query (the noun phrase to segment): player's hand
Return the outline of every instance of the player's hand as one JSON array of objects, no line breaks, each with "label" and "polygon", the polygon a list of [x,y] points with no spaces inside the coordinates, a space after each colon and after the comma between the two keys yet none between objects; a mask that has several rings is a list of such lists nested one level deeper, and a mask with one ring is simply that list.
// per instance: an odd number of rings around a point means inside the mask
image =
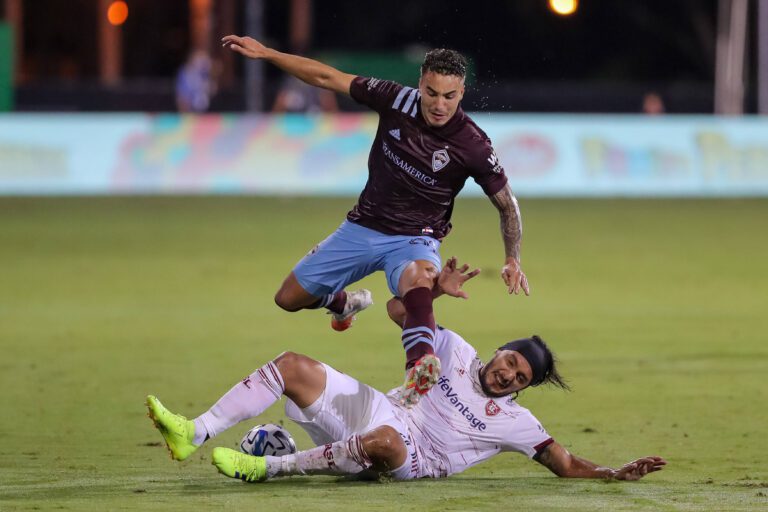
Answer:
[{"label": "player's hand", "polygon": [[501,276],[508,288],[509,294],[519,294],[521,289],[525,294],[526,296],[530,295],[528,280],[521,268],[519,262],[515,259],[509,258],[503,268],[501,274]]},{"label": "player's hand", "polygon": [[258,59],[265,57],[268,49],[261,43],[253,38],[234,35],[228,35],[222,38],[222,46],[227,47],[249,58]]},{"label": "player's hand", "polygon": [[667,462],[663,458],[656,456],[650,456],[641,458],[626,464],[619,469],[614,476],[615,479],[620,480],[634,481],[640,479],[647,474],[653,472],[661,470]]},{"label": "player's hand", "polygon": [[439,290],[449,296],[466,299],[469,298],[466,292],[462,290],[463,284],[476,276],[480,273],[480,269],[475,269],[469,272],[469,265],[465,264],[458,268],[458,263],[456,257],[451,257],[446,263],[438,277],[437,284]]}]

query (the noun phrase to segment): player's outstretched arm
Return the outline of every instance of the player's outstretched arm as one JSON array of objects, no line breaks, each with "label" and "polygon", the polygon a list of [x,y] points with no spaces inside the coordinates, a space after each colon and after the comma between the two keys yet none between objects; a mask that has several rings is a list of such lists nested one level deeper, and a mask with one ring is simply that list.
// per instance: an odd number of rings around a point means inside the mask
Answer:
[{"label": "player's outstretched arm", "polygon": [[617,469],[597,465],[585,459],[572,455],[563,447],[554,441],[540,453],[535,459],[559,477],[572,478],[594,478],[611,479],[632,481],[637,480],[650,473],[663,469],[666,462],[663,458],[656,456],[643,457],[630,462]]},{"label": "player's outstretched arm", "polygon": [[[459,266],[457,259],[452,256],[446,263],[441,272],[435,281],[433,288],[433,299],[443,295],[447,295],[458,298],[469,299],[468,295],[462,288],[465,283],[476,276],[480,273],[480,269],[475,269],[469,272],[469,265],[465,264]],[[388,314],[392,320],[402,328],[405,320],[405,308],[401,300],[396,297],[394,297],[387,302],[387,308]]]},{"label": "player's outstretched arm", "polygon": [[330,66],[315,60],[278,51],[267,47],[258,41],[249,37],[233,35],[228,35],[222,38],[222,45],[249,58],[256,59],[261,59],[271,63],[287,73],[292,75],[309,84],[336,92],[349,95],[352,81],[356,75],[344,73]]},{"label": "player's outstretched arm", "polygon": [[504,243],[506,259],[501,274],[510,294],[518,294],[522,290],[526,295],[530,294],[527,278],[523,272],[520,263],[520,247],[522,236],[522,222],[518,203],[508,184],[489,198],[499,212],[502,238]]}]

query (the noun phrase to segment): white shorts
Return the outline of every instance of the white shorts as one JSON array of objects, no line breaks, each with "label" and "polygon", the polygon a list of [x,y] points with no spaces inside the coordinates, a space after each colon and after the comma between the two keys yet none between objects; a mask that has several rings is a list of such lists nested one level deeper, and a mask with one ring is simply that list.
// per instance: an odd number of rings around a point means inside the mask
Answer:
[{"label": "white shorts", "polygon": [[378,427],[386,425],[395,429],[401,436],[408,452],[405,464],[391,472],[393,478],[403,480],[425,476],[417,449],[406,424],[398,417],[395,407],[384,394],[323,363],[326,373],[326,388],[316,402],[304,409],[300,408],[288,398],[285,407],[286,415],[304,429],[317,446],[346,440],[354,434],[363,434]]}]

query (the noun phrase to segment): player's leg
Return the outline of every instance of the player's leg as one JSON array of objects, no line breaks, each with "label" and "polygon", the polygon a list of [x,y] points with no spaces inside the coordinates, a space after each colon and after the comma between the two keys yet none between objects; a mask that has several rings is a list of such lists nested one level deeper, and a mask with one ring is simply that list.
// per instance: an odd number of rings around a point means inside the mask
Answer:
[{"label": "player's leg", "polygon": [[223,475],[249,482],[260,482],[272,477],[298,475],[354,475],[369,469],[378,472],[391,472],[403,467],[408,459],[408,452],[405,444],[397,430],[388,425],[383,425],[361,435],[354,434],[342,441],[333,442],[294,454],[277,457],[257,457],[244,454],[228,448],[215,448],[212,454],[213,463]]},{"label": "player's leg", "polygon": [[441,261],[439,253],[440,242],[429,237],[396,237],[387,248],[385,269],[390,290],[393,294],[401,299],[406,312],[401,339],[406,355],[406,378],[401,399],[405,405],[414,405],[422,394],[426,393],[437,380],[440,368],[440,363],[434,352],[435,321],[432,307],[433,297],[432,288],[441,268]]},{"label": "player's leg", "polygon": [[332,326],[337,330],[344,330],[349,327],[355,315],[372,304],[371,294],[367,289],[349,292],[343,290],[347,285],[364,277],[375,270],[370,263],[370,247],[366,237],[372,231],[345,221],[335,232],[316,247],[301,260],[283,282],[275,297],[276,304],[284,310],[292,312],[304,309],[326,309],[333,315]]},{"label": "player's leg", "polygon": [[384,269],[391,293],[401,299],[406,311],[406,316],[401,337],[406,356],[406,369],[412,368],[423,355],[434,354],[433,342],[434,338],[435,322],[432,306],[434,284],[441,270],[441,261],[439,253],[440,241],[427,237],[417,237],[397,236],[379,247],[385,261]]},{"label": "player's leg", "polygon": [[433,296],[432,289],[440,270],[432,261],[416,260],[406,266],[399,278],[398,290],[406,313],[401,338],[406,355],[406,376],[400,398],[405,405],[412,406],[436,383],[440,372],[440,362],[434,351],[434,339],[436,325],[433,312]]},{"label": "player's leg", "polygon": [[406,352],[406,369],[412,368],[420,358],[427,354],[434,354],[434,341],[435,321],[433,311],[433,295],[432,290],[440,269],[432,261],[422,260],[417,260],[409,263],[401,273],[398,285],[398,295],[402,300],[406,313],[405,321],[403,326],[402,339],[403,346]]},{"label": "player's leg", "polygon": [[282,309],[289,312],[294,312],[304,309],[315,309],[326,308],[330,311],[334,312],[338,312],[342,311],[346,302],[346,292],[342,291],[332,293],[316,295],[312,294],[303,288],[299,283],[293,270],[285,279],[280,288],[276,293],[274,299],[276,304]]},{"label": "player's leg", "polygon": [[260,414],[278,400],[284,394],[297,403],[311,404],[322,394],[325,387],[325,367],[320,363],[308,357],[291,352],[285,352],[260,368],[233,387],[208,410],[193,420],[172,412],[165,408],[155,396],[147,396],[147,404],[150,417],[160,431],[174,460],[184,460],[208,439],[212,438],[240,422]]},{"label": "player's leg", "polygon": [[253,457],[225,448],[216,448],[213,453],[213,460],[219,471],[228,476],[249,481],[261,481],[267,478],[299,474],[356,474],[367,469],[379,471],[395,471],[398,478],[414,478],[418,464],[412,463],[417,459],[414,444],[406,441],[407,428],[396,416],[392,405],[385,395],[347,375],[325,365],[326,382],[324,392],[309,404],[310,394],[303,397],[304,402],[289,400],[286,404],[286,415],[307,431],[317,447],[312,449],[280,457]]}]

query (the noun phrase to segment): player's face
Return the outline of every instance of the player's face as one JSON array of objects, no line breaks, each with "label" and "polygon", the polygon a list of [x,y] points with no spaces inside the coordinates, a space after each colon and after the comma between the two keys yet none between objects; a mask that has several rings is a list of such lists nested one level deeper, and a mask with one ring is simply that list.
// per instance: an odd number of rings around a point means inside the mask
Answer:
[{"label": "player's face", "polygon": [[480,373],[481,386],[486,394],[493,397],[502,397],[523,389],[530,384],[532,377],[532,369],[528,362],[519,352],[510,350],[497,350],[495,355],[483,368]]},{"label": "player's face", "polygon": [[444,75],[429,71],[420,76],[419,89],[421,96],[422,115],[429,126],[439,127],[445,125],[456,112],[464,93],[464,79],[454,75]]}]

